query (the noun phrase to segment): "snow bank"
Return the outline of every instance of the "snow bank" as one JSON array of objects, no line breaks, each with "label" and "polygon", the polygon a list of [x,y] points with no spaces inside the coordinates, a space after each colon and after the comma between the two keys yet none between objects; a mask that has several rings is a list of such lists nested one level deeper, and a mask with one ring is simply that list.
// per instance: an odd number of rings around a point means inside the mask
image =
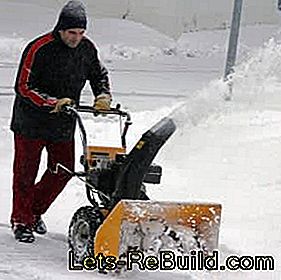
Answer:
[{"label": "snow bank", "polygon": [[9,63],[15,63],[17,62],[19,58],[23,48],[27,42],[26,41],[26,40],[22,38],[12,37],[6,37],[0,36],[0,63],[4,63],[2,62]]}]

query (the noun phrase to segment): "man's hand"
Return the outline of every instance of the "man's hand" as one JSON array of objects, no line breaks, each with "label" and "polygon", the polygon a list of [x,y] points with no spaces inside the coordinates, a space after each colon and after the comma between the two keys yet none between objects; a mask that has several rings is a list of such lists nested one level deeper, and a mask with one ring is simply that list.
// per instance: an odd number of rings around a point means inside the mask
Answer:
[{"label": "man's hand", "polygon": [[105,93],[98,95],[95,100],[93,105],[94,109],[99,110],[110,110],[111,101],[112,99],[111,100],[111,95],[109,94],[103,94]]},{"label": "man's hand", "polygon": [[57,113],[61,111],[63,107],[63,106],[67,105],[71,105],[70,106],[75,104],[74,100],[73,100],[69,98],[61,98],[63,99],[58,99],[57,104],[56,102],[55,108],[51,111],[49,112],[52,113]]}]

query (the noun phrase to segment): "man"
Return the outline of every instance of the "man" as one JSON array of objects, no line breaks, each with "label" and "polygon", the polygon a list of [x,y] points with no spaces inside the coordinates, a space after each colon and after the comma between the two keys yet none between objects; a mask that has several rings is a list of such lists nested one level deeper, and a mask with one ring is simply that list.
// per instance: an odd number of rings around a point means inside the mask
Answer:
[{"label": "man", "polygon": [[[85,8],[80,1],[69,1],[63,8],[59,16],[57,24],[52,32],[37,38],[27,45],[23,53],[16,80],[15,88],[16,94],[11,125],[11,129],[14,133],[15,150],[13,172],[13,206],[11,218],[11,224],[16,240],[23,242],[34,242],[33,232],[41,234],[46,233],[46,226],[41,217],[66,185],[70,178],[69,174],[61,170],[56,174],[52,173],[57,163],[61,163],[70,170],[74,170],[74,141],[75,119],[61,112],[63,105],[79,105],[80,94],[87,80],[89,80],[95,98],[94,107],[98,109],[110,109],[111,98],[108,72],[100,63],[96,48],[92,42],[84,36],[87,23]],[[48,168],[39,182],[35,184],[35,180],[37,176],[42,149],[46,148],[48,155]]]}]

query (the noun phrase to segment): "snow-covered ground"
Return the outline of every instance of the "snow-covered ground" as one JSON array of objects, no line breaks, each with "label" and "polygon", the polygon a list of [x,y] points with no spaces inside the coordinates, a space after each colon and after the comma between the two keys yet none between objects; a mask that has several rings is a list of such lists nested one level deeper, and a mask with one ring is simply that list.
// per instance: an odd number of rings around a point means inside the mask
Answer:
[{"label": "snow-covered ground", "polygon": [[[243,28],[241,35],[237,72],[233,79],[234,86],[233,97],[230,102],[225,102],[223,97],[227,89],[220,79],[223,73],[228,31],[207,31],[185,34],[176,42],[140,24],[113,19],[93,20],[88,34],[100,48],[101,56],[110,71],[115,102],[119,102],[132,113],[133,125],[128,132],[128,144],[131,148],[142,134],[163,116],[171,115],[179,128],[156,157],[156,162],[163,166],[164,172],[161,185],[148,188],[149,195],[155,200],[208,201],[221,203],[223,207],[219,249],[222,257],[232,254],[245,255],[272,255],[275,259],[275,271],[269,272],[240,271],[206,272],[133,272],[121,277],[131,279],[231,279],[281,280],[281,224],[281,207],[279,201],[281,193],[281,48],[278,43],[280,36],[279,27],[262,25]],[[20,53],[26,42],[41,32],[46,32],[54,25],[57,12],[44,7],[0,0],[0,169],[1,190],[0,207],[0,279],[97,279],[112,278],[92,272],[67,272],[67,245],[65,238],[70,220],[75,210],[88,203],[82,182],[73,179],[44,216],[50,230],[46,237],[38,237],[35,244],[16,244],[8,227],[12,195],[11,189],[13,150],[13,136],[9,129],[15,74]],[[114,135],[118,136],[118,128],[104,118],[93,121],[87,117],[85,123],[89,131],[91,141],[103,143]],[[92,98],[87,86],[83,95],[83,103],[91,102]],[[77,159],[81,152],[81,145],[77,134]],[[40,175],[45,168],[46,159],[44,154]],[[21,20],[28,15],[30,20],[24,24]]]}]

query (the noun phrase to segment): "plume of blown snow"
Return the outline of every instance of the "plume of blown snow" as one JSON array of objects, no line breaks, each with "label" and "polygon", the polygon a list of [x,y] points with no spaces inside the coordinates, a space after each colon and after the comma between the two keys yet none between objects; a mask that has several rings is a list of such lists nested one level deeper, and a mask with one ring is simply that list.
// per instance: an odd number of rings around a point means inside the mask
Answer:
[{"label": "plume of blown snow", "polygon": [[235,70],[235,74],[231,77],[231,81],[233,89],[231,99],[231,101],[225,101],[225,97],[229,90],[228,85],[221,79],[212,81],[209,85],[189,98],[169,115],[174,120],[178,127],[182,127],[187,128],[194,127],[212,117],[218,116],[223,114],[230,113],[233,108],[236,110],[248,108],[255,109],[264,109],[266,105],[275,106],[280,103],[281,95],[281,45],[273,37],[262,47],[254,50],[247,60],[237,66]]},{"label": "plume of blown snow", "polygon": [[196,92],[184,102],[180,104],[177,108],[173,110],[169,117],[173,119],[176,124],[178,128],[192,128],[205,121],[212,116],[217,116],[223,112],[227,111],[228,107],[224,99],[224,93],[227,89],[227,85],[220,79],[211,82],[208,87],[203,88],[201,91]]},{"label": "plume of blown snow", "polygon": [[247,102],[252,105],[258,103],[270,101],[275,95],[280,96],[281,92],[281,44],[272,37],[262,48],[256,49],[245,63],[238,65],[235,75],[233,75],[233,98],[234,100]]}]

